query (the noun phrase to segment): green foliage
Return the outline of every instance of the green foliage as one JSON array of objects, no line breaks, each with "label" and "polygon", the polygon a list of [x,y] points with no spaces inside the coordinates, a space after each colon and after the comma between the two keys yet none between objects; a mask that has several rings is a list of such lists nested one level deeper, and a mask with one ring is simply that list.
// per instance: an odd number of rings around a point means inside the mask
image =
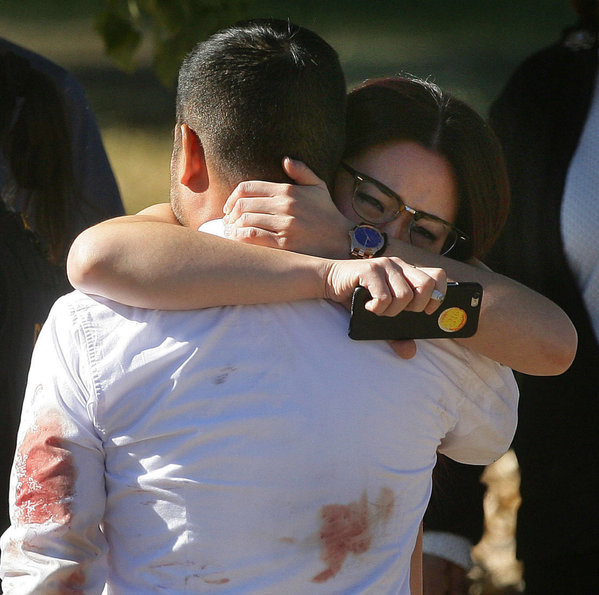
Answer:
[{"label": "green foliage", "polygon": [[144,38],[149,37],[152,45],[153,67],[160,80],[167,86],[173,86],[180,63],[195,44],[224,26],[246,16],[248,7],[247,0],[104,0],[105,5],[104,10],[95,17],[95,28],[104,41],[106,52],[120,68],[128,72],[133,71],[137,64],[139,49]]}]

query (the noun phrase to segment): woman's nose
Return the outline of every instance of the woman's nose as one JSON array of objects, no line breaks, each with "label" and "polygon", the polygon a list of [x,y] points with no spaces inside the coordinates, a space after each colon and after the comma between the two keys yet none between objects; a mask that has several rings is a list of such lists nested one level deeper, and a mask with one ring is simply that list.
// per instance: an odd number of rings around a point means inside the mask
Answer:
[{"label": "woman's nose", "polygon": [[403,212],[392,221],[384,225],[381,229],[390,237],[404,241],[409,243],[409,223],[411,216],[409,213]]}]

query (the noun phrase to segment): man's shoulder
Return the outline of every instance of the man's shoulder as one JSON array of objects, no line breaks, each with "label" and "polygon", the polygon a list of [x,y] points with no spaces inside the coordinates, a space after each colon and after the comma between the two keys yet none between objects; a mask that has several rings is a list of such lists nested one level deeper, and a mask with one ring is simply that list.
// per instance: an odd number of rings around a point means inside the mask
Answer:
[{"label": "man's shoulder", "polygon": [[449,377],[454,379],[464,390],[465,394],[470,394],[476,398],[477,392],[483,385],[493,389],[499,387],[506,387],[511,394],[517,396],[518,391],[513,371],[510,368],[472,350],[463,344],[451,339],[437,339],[431,340],[418,341],[418,348],[422,355],[433,362],[435,366],[444,367]]},{"label": "man's shoulder", "polygon": [[138,311],[143,312],[142,309],[124,305],[106,298],[100,296],[90,295],[75,290],[62,296],[55,302],[50,314],[53,318],[58,319],[69,318],[83,320],[90,322],[96,321],[100,322],[113,317],[123,316],[127,311],[132,318],[134,312]]},{"label": "man's shoulder", "polygon": [[110,303],[110,300],[97,296],[88,295],[78,290],[74,290],[60,297],[55,303],[54,308],[58,310],[63,310],[70,309],[77,310],[96,307],[103,307],[105,303]]},{"label": "man's shoulder", "polygon": [[199,334],[205,329],[228,319],[227,312],[238,309],[253,308],[249,306],[239,306],[217,307],[198,310],[170,310],[150,309],[127,305],[101,296],[85,294],[76,290],[61,297],[53,306],[52,315],[57,320],[69,319],[71,323],[81,328],[88,335],[94,334],[97,340],[102,340],[112,334],[120,335],[124,340],[140,333],[145,337],[151,336],[156,341],[177,329],[185,329],[188,335]]}]

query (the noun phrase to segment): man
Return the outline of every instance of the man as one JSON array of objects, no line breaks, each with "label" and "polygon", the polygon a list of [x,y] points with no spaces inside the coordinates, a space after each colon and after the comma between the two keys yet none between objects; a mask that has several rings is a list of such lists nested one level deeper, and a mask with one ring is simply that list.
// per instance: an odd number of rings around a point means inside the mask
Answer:
[{"label": "man", "polygon": [[[129,593],[182,592],[261,593],[410,593],[410,560],[430,490],[430,475],[438,448],[466,462],[483,463],[498,457],[510,442],[517,394],[510,371],[470,356],[453,341],[444,350],[432,343],[420,348],[418,365],[399,359],[385,343],[355,343],[347,338],[347,311],[322,299],[263,306],[238,306],[188,312],[142,310],[73,293],[58,301],[38,341],[22,418],[12,482],[12,526],[2,539],[2,571],[6,593],[69,591]],[[223,30],[197,46],[180,70],[171,176],[171,203],[181,223],[194,229],[221,215],[226,198],[240,180],[256,178],[285,179],[280,165],[283,154],[301,159],[327,181],[332,178],[343,148],[345,84],[336,53],[317,35],[283,21],[250,21]]]}]

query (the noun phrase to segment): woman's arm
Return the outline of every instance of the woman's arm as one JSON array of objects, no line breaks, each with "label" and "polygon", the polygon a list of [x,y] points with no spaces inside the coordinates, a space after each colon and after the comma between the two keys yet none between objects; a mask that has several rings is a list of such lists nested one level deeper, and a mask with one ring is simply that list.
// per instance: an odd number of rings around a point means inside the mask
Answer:
[{"label": "woman's arm", "polygon": [[[577,333],[567,314],[554,303],[540,294],[509,278],[493,272],[479,262],[466,263],[425,251],[396,239],[390,238],[385,252],[386,256],[396,256],[419,267],[438,267],[445,270],[448,279],[459,281],[476,281],[484,287],[478,332],[470,339],[456,339],[473,350],[520,372],[533,375],[555,375],[563,373],[572,363],[577,348]],[[231,223],[231,236],[239,241],[292,250],[313,251],[320,235],[328,256],[335,258],[349,258],[348,230],[353,225],[338,212],[331,213],[326,186],[303,163],[287,160],[288,174],[301,185],[293,186],[260,182],[241,183],[224,206]],[[326,220],[326,228],[318,227],[319,218]]]},{"label": "woman's arm", "polygon": [[507,277],[494,272],[478,262],[465,263],[426,252],[398,240],[390,240],[388,254],[396,255],[419,266],[442,266],[450,279],[461,281],[475,281],[483,286],[483,296],[477,333],[472,338],[455,340],[471,349],[520,372],[533,375],[558,375],[568,369],[574,358],[577,346],[577,334],[574,326],[564,311],[552,301],[523,285]]},{"label": "woman's arm", "polygon": [[192,309],[226,305],[266,303],[306,299],[325,298],[344,303],[348,301],[357,285],[366,286],[374,297],[366,307],[378,314],[393,315],[404,309],[433,312],[439,304],[429,298],[435,288],[445,292],[446,280],[444,271],[436,268],[419,270],[396,258],[338,261],[231,241],[179,225],[167,203],[148,208],[138,215],[121,217],[103,222],[85,231],[75,240],[68,257],[67,267],[70,280],[74,287],[86,293],[102,295],[129,305],[147,308],[174,309]]},{"label": "woman's arm", "polygon": [[[566,370],[574,358],[577,341],[576,332],[569,318],[556,304],[513,280],[480,267],[426,252],[398,240],[390,239],[386,254],[399,257],[400,261],[387,258],[358,261],[329,260],[297,253],[304,252],[318,253],[319,241],[328,257],[348,258],[348,230],[352,224],[333,208],[325,185],[319,181],[308,186],[247,182],[240,185],[224,207],[230,219],[233,242],[179,226],[168,205],[157,205],[135,216],[106,221],[86,231],[74,242],[68,261],[69,278],[76,288],[140,307],[171,309],[189,309],[233,304],[264,303],[324,297],[341,302],[346,301],[357,283],[366,286],[374,296],[368,307],[378,314],[392,315],[404,308],[433,312],[437,304],[428,299],[435,286],[444,292],[445,280],[442,270],[453,280],[479,282],[484,290],[478,331],[473,338],[459,340],[466,346],[517,371],[534,375],[556,375]],[[411,355],[414,350],[401,347],[400,354]],[[423,272],[404,263],[425,267]],[[267,246],[287,249],[270,250]]]}]

